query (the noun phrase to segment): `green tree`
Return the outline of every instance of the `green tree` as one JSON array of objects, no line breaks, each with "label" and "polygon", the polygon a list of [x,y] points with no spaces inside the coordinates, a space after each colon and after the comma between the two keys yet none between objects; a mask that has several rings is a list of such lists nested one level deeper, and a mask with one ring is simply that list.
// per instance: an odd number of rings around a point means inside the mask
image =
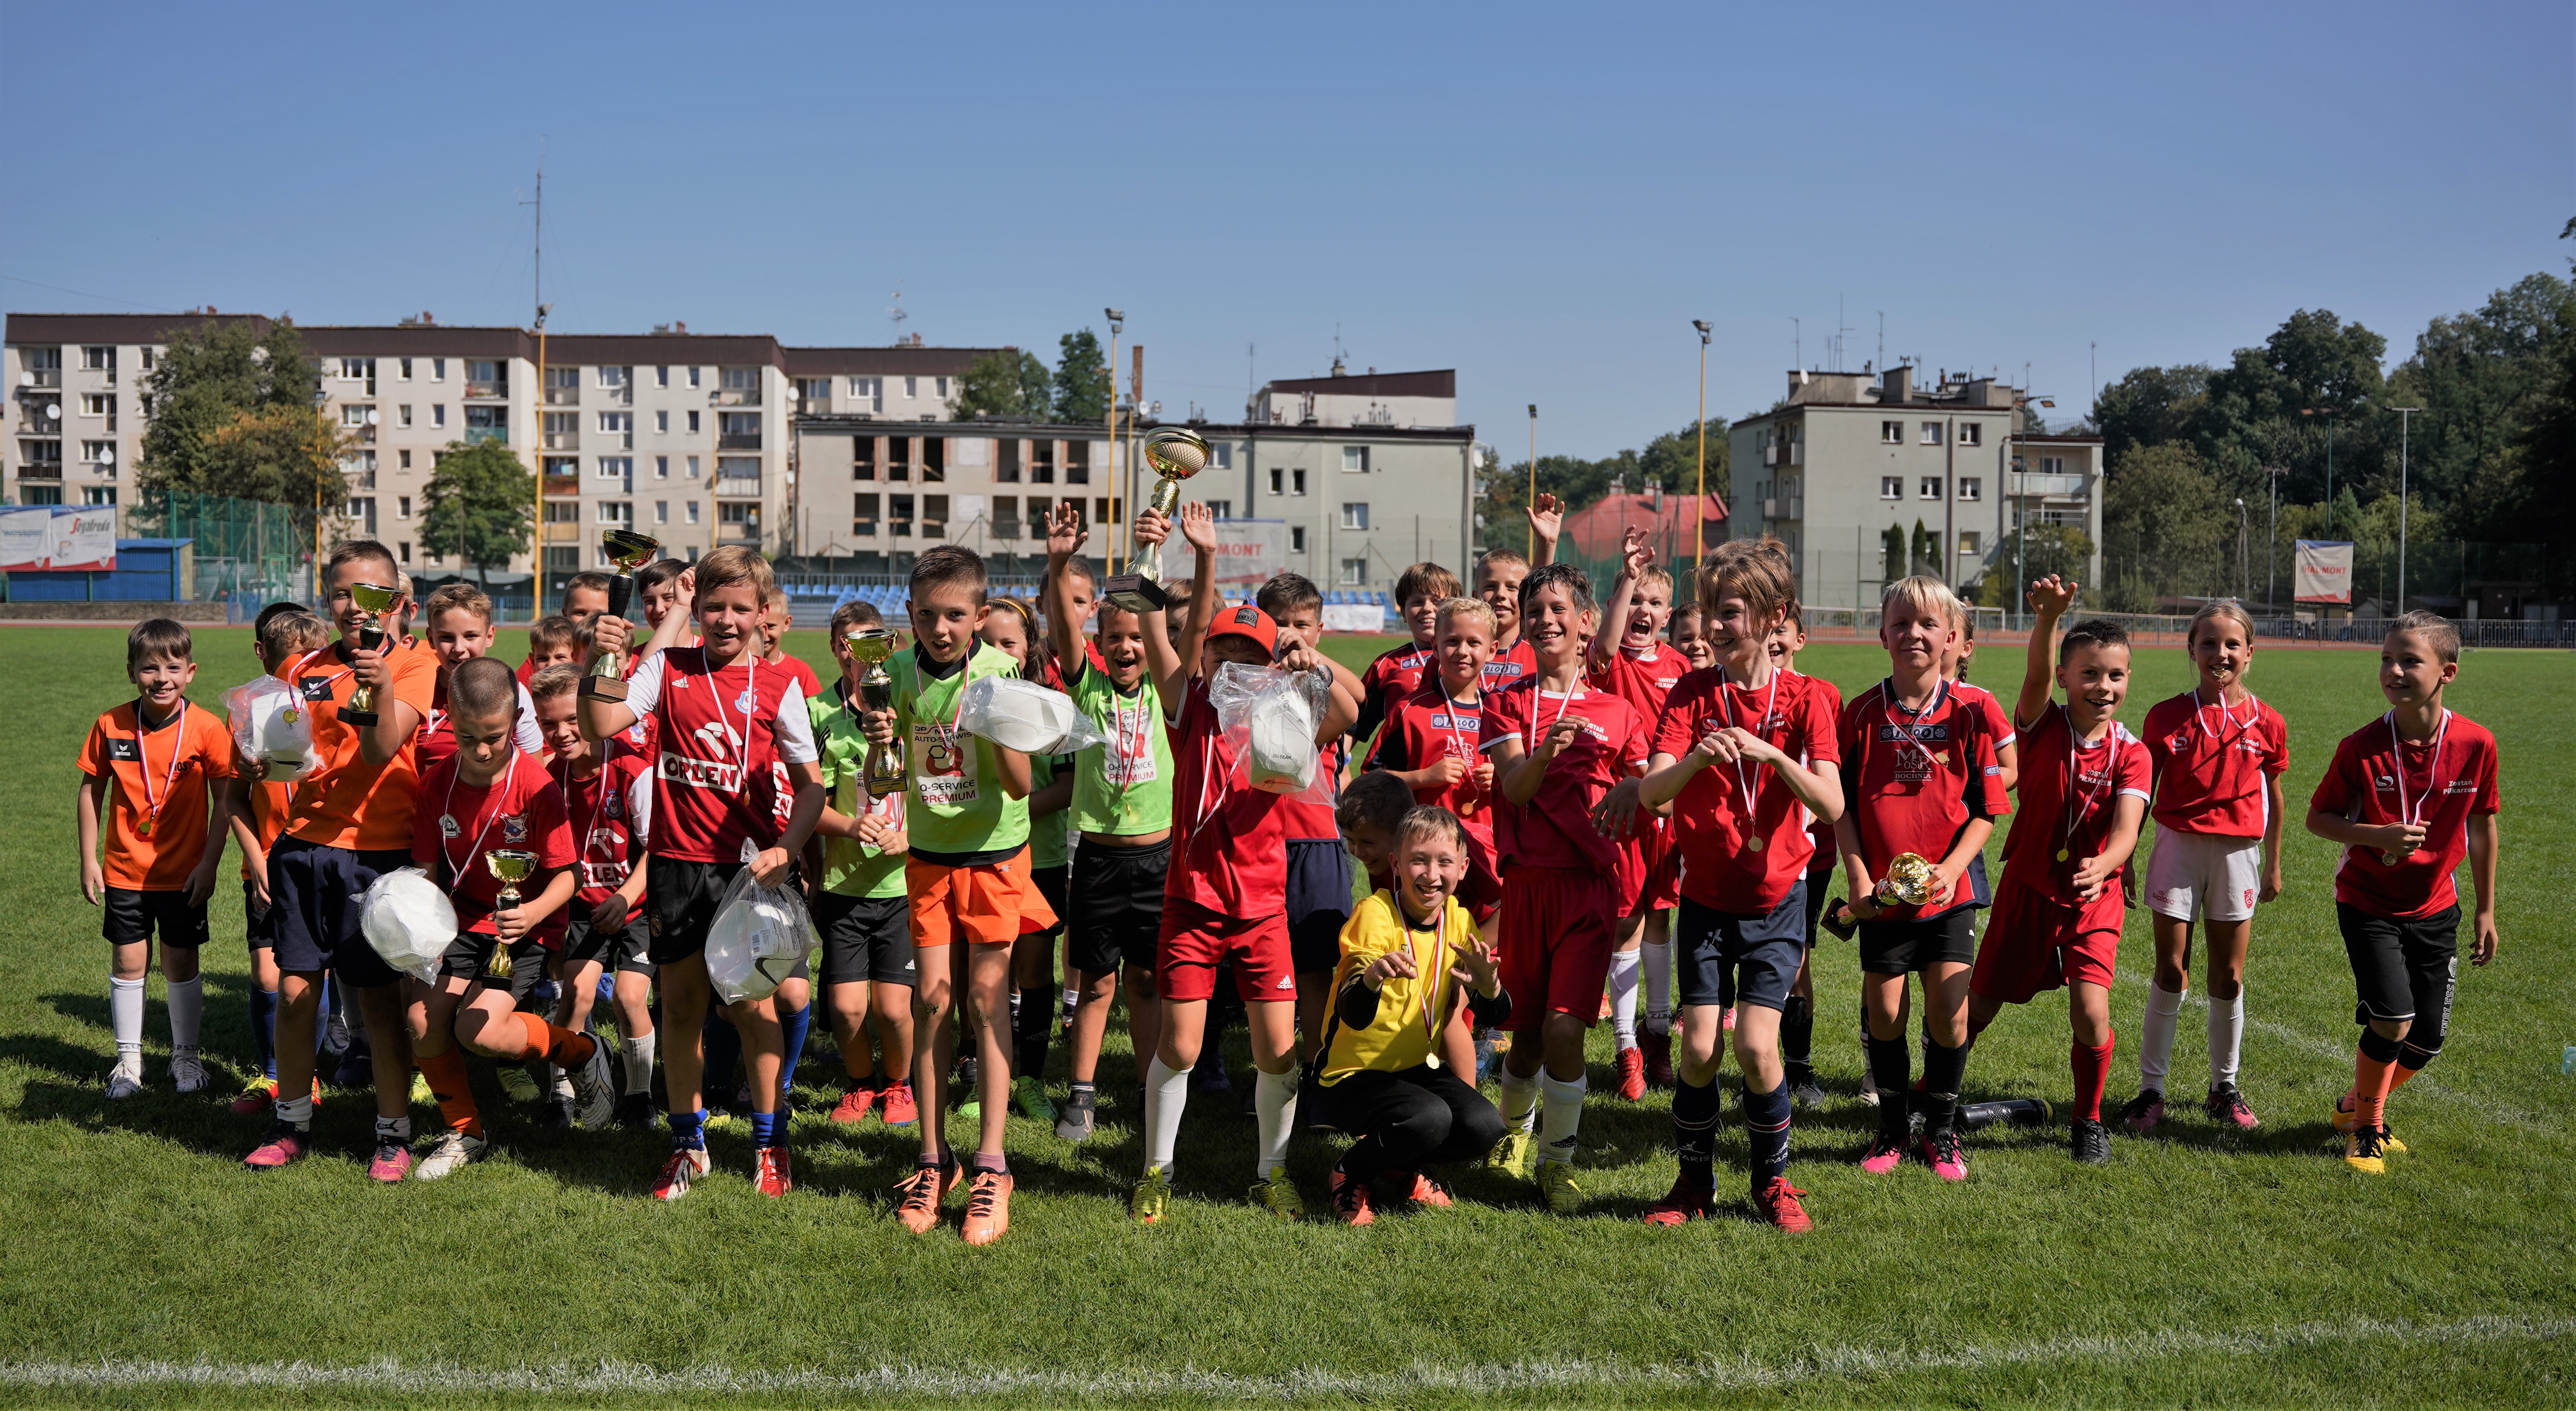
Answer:
[{"label": "green tree", "polygon": [[[234,426],[245,413],[311,409],[318,373],[294,326],[283,321],[263,327],[245,319],[176,330],[140,386],[149,416],[137,468],[137,484],[143,490],[180,489],[235,498],[283,500],[309,509],[313,487],[309,480],[279,479],[240,452],[239,442],[248,432],[235,432],[236,449],[218,457],[214,450],[219,432]],[[258,436],[272,438],[290,423],[263,419]]]},{"label": "green tree", "polygon": [[2143,612],[2178,606],[2180,598],[2228,595],[2235,592],[2235,543],[2239,521],[2232,493],[2223,488],[2190,445],[2169,443],[2134,450],[2113,468],[2107,484],[2104,507],[2105,565],[2104,603],[2114,610]]},{"label": "green tree", "polygon": [[1943,557],[1939,534],[1918,518],[1913,530],[1911,545],[1909,573],[1943,576]]},{"label": "green tree", "polygon": [[1095,334],[1087,327],[1060,337],[1060,358],[1052,380],[1054,419],[1066,424],[1104,423],[1112,394],[1111,370],[1107,367],[1103,350]]},{"label": "green tree", "polygon": [[2001,608],[2020,605],[2022,588],[2014,582],[2017,575],[2020,585],[2051,575],[2080,583],[2088,574],[2093,545],[2081,530],[2067,525],[2031,524],[2002,540],[1995,560],[1996,571],[1987,573],[1979,582],[1976,599],[1981,606]]},{"label": "green tree", "polygon": [[532,534],[532,507],[536,494],[535,478],[508,447],[496,440],[473,443],[453,442],[437,454],[433,472],[424,490],[426,509],[421,531],[424,542],[443,554],[453,551],[476,568],[478,580],[488,589],[488,571],[506,567],[514,556],[529,551]]},{"label": "green tree", "polygon": [[2093,415],[2094,426],[2104,438],[2106,462],[2118,462],[2134,449],[2174,441],[2191,441],[2197,434],[2207,406],[2208,384],[2212,370],[2203,364],[2134,368],[2099,393]]},{"label": "green tree", "polygon": [[2389,401],[2423,407],[2410,429],[2410,486],[2433,504],[2451,506],[2463,527],[2506,542],[2531,537],[2533,520],[2525,511],[2525,464],[2519,452],[2530,429],[2546,414],[2550,391],[2565,362],[2565,348],[2576,335],[2576,294],[2564,280],[2539,272],[2495,293],[2479,310],[2433,320],[2417,340],[2415,354],[2391,373]]},{"label": "green tree", "polygon": [[1889,582],[1908,576],[1909,567],[1908,542],[1906,533],[1901,525],[1891,524],[1882,532],[1883,576]]},{"label": "green tree", "polygon": [[345,464],[356,448],[351,436],[311,406],[289,404],[234,411],[228,420],[204,433],[186,457],[184,474],[163,473],[143,486],[148,490],[170,489],[286,505],[294,517],[299,543],[312,540],[317,519],[339,520],[348,491]]},{"label": "green tree", "polygon": [[1047,419],[1051,411],[1052,379],[1043,362],[1032,354],[1015,348],[1005,348],[979,355],[960,378],[955,415],[960,421],[982,417]]}]

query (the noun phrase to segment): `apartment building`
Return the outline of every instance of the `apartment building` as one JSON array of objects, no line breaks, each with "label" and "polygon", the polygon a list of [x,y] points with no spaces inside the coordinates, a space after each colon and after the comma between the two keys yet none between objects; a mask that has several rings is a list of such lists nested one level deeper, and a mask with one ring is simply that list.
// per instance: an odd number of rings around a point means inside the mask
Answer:
[{"label": "apartment building", "polygon": [[141,387],[172,330],[245,320],[265,327],[267,321],[258,315],[178,314],[12,314],[7,315],[0,371],[10,391],[9,434],[0,438],[0,485],[14,503],[26,505],[115,505],[132,500],[133,473],[145,425]]},{"label": "apartment building", "polygon": [[1942,573],[1962,588],[1987,573],[2014,520],[2084,524],[2096,547],[2097,580],[2101,485],[2099,438],[2026,436],[2021,432],[2023,393],[1992,379],[1942,373],[1931,386],[1917,387],[1912,366],[1879,373],[1792,371],[1782,405],[1731,425],[1730,520],[1735,538],[1769,534],[1786,545],[1798,570],[1803,600],[1825,606],[1869,607],[1891,574],[1902,576],[1906,563],[1889,564],[1882,543],[1890,526],[1904,532],[1910,552],[1918,524],[1938,543]]},{"label": "apartment building", "polygon": [[1447,429],[1457,424],[1455,369],[1381,374],[1371,367],[1359,375],[1350,375],[1337,357],[1327,377],[1270,381],[1247,401],[1246,423],[1269,426],[1388,427]]}]

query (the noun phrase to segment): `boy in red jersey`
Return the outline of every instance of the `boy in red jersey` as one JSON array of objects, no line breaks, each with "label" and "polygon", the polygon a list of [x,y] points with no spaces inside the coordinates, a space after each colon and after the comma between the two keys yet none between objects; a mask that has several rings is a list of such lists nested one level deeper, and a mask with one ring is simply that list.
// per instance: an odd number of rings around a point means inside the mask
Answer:
[{"label": "boy in red jersey", "polygon": [[[1504,894],[1499,926],[1505,988],[1517,998],[1508,1026],[1518,1037],[1505,1060],[1500,1107],[1508,1129],[1495,1163],[1537,1182],[1551,1210],[1567,1215],[1579,1209],[1583,1194],[1571,1174],[1585,1085],[1584,1037],[1596,1017],[1615,942],[1620,840],[1606,836],[1593,822],[1592,811],[1619,780],[1641,773],[1649,756],[1648,723],[1620,696],[1584,687],[1583,642],[1598,621],[1589,581],[1571,565],[1552,564],[1533,571],[1521,586],[1521,618],[1539,670],[1524,684],[1488,694],[1482,714],[1483,746],[1496,764],[1499,801],[1495,830]],[[1529,1125],[1543,1095],[1544,1113],[1534,1142]]]},{"label": "boy in red jersey", "polygon": [[1968,672],[1974,652],[1974,613],[1963,602],[1954,616],[1956,634],[1952,645],[1944,651],[1942,675],[1958,698],[1980,711],[1993,738],[2001,786],[2008,796],[2018,783],[2018,744],[2012,722],[1993,692],[1968,680]]},{"label": "boy in red jersey", "polygon": [[[1680,899],[1678,864],[1666,818],[1638,818],[1635,833],[1622,847],[1622,911],[1609,981],[1620,1097],[1631,1102],[1642,1098],[1649,1079],[1663,1087],[1674,1081],[1669,1035],[1671,960],[1667,913]],[[1691,668],[1688,659],[1658,638],[1674,596],[1671,576],[1658,567],[1644,531],[1631,527],[1623,534],[1622,561],[1602,627],[1586,649],[1589,685],[1621,696],[1649,723],[1659,720],[1669,691]],[[1646,988],[1646,1022],[1641,1033],[1638,1020],[1640,971]]]},{"label": "boy in red jersey", "polygon": [[[1966,1010],[1977,910],[1988,904],[1979,857],[2005,804],[1990,734],[1980,711],[1952,694],[1939,669],[1956,630],[1958,599],[1939,578],[1919,574],[1889,585],[1882,597],[1880,638],[1890,655],[1891,675],[1847,703],[1837,731],[1846,803],[1834,826],[1850,899],[1846,913],[1857,922],[1871,1070],[1881,1097],[1879,1130],[1861,1157],[1865,1172],[1887,1174],[1900,1163],[1909,1131],[1908,974],[1921,971],[1925,997],[1925,1090],[1912,1096],[1925,1119],[1920,1154],[1945,1180],[1965,1179],[1954,1130],[1958,1088],[1968,1041]],[[1878,886],[1899,856],[1927,866],[1926,899],[1913,905]]]},{"label": "boy in red jersey", "polygon": [[[427,644],[437,658],[440,670],[429,716],[422,724],[416,747],[417,766],[424,773],[453,755],[457,746],[448,722],[448,680],[459,663],[484,656],[493,644],[492,605],[486,596],[469,584],[452,583],[435,590],[425,602],[422,616]],[[520,686],[514,743],[523,753],[543,753],[544,739],[525,683]]]},{"label": "boy in red jersey", "polygon": [[1438,673],[1390,709],[1371,764],[1402,780],[1417,804],[1443,806],[1459,819],[1466,835],[1470,869],[1458,895],[1481,926],[1491,920],[1501,889],[1493,848],[1494,763],[1482,753],[1483,669],[1491,650],[1495,622],[1490,608],[1477,599],[1453,599],[1439,606],[1435,619]]},{"label": "boy in red jersey", "polygon": [[2470,959],[2482,967],[2497,951],[2496,896],[2498,746],[2491,732],[2445,707],[2446,688],[2457,677],[2460,640],[2455,625],[2420,609],[2397,617],[2383,639],[2379,684],[2392,709],[2340,742],[2305,817],[2308,831],[2343,847],[2336,874],[2337,916],[2358,991],[2356,1022],[2362,1025],[2353,1088],[2334,1105],[2333,1125],[2345,1135],[2344,1160],[2356,1170],[2382,1175],[2386,1152],[2405,1150],[2389,1134],[2384,1107],[2390,1094],[2439,1055],[2455,994],[2459,910],[2454,874],[2464,855],[2470,864],[2475,903]]},{"label": "boy in red jersey", "polygon": [[517,670],[521,685],[529,683],[536,672],[547,666],[562,663],[578,664],[582,661],[578,637],[581,625],[567,616],[549,615],[537,619],[529,627],[529,652]]},{"label": "boy in red jersey", "polygon": [[[2107,1005],[2129,886],[2128,869],[2148,800],[2151,769],[2146,748],[2115,719],[2129,687],[2131,654],[2125,630],[2103,619],[2077,622],[2058,644],[2052,677],[2050,645],[2077,589],[2052,575],[2033,583],[2029,599],[2036,611],[2014,723],[2033,768],[2021,778],[2020,808],[2003,847],[2005,871],[1971,980],[1970,1039],[1985,1029],[2005,1004],[2023,1004],[2044,990],[2065,987],[2069,996],[2073,1085],[2070,1144],[2075,1161],[2099,1165],[2110,1158],[2099,1107],[2115,1038]],[[2052,700],[2052,682],[2066,691],[2065,705]]]},{"label": "boy in red jersey", "polygon": [[[1340,958],[1340,934],[1350,914],[1353,885],[1351,861],[1339,838],[1332,800],[1295,795],[1282,798],[1288,829],[1286,901],[1298,995],[1299,1060],[1310,1067],[1321,1050],[1332,991],[1331,978]],[[1303,575],[1283,572],[1262,584],[1254,603],[1275,623],[1280,651],[1300,646],[1317,657],[1355,713],[1360,708],[1365,688],[1361,678],[1320,652],[1322,593]],[[1324,746],[1317,767],[1328,795],[1336,794],[1348,747],[1338,738]]]},{"label": "boy in red jersey", "polygon": [[1396,581],[1395,598],[1412,638],[1380,654],[1361,676],[1361,712],[1351,733],[1364,744],[1370,743],[1397,706],[1417,693],[1427,676],[1436,673],[1438,617],[1441,605],[1460,595],[1460,584],[1455,574],[1435,563],[1426,561],[1410,565]]},{"label": "boy in red jersey", "polygon": [[[1286,912],[1289,817],[1284,797],[1248,786],[1234,745],[1220,726],[1209,688],[1222,665],[1271,666],[1313,677],[1323,705],[1314,735],[1319,748],[1341,735],[1356,716],[1356,705],[1312,648],[1292,639],[1283,642],[1276,626],[1257,606],[1221,607],[1213,580],[1214,527],[1204,504],[1184,505],[1178,526],[1196,554],[1187,622],[1174,643],[1159,612],[1145,614],[1144,644],[1175,757],[1173,786],[1174,864],[1169,872],[1156,952],[1155,975],[1161,1010],[1159,1048],[1147,1072],[1144,1103],[1145,1169],[1131,1192],[1131,1218],[1157,1224],[1168,1214],[1174,1148],[1218,967],[1228,961],[1245,1006],[1255,1062],[1258,1141],[1253,1199],[1276,1218],[1302,1218],[1302,1203],[1285,1173],[1284,1153],[1296,1103],[1293,1012],[1298,991]],[[1160,544],[1171,523],[1149,509],[1135,526],[1137,543]]]},{"label": "boy in red jersey", "polygon": [[578,886],[567,913],[556,969],[559,1002],[555,1022],[574,1030],[586,1030],[601,975],[612,976],[612,1002],[620,1035],[623,1081],[616,1120],[629,1130],[644,1131],[652,1125],[650,1086],[656,1043],[649,1002],[654,972],[644,905],[653,784],[646,761],[640,756],[581,737],[576,697],[582,673],[561,664],[540,672],[531,691],[552,757],[547,768],[563,794],[578,859]]},{"label": "boy in red jersey", "polygon": [[[1800,966],[1780,1018],[1780,1051],[1790,1097],[1794,1106],[1814,1107],[1823,1104],[1825,1094],[1815,1080],[1812,1059],[1814,1018],[1812,961],[1818,922],[1826,905],[1838,854],[1832,822],[1810,812],[1809,831],[1813,849],[1808,864]],[[1771,633],[1768,647],[1776,668],[1796,675],[1795,660],[1808,641],[1801,608],[1794,598],[1785,605],[1783,621]],[[1838,722],[1845,703],[1837,687],[1822,677],[1804,676]],[[1860,1034],[1866,1059],[1867,1022],[1864,1009]]]},{"label": "boy in red jersey", "polygon": [[[748,548],[725,545],[695,564],[693,609],[702,644],[655,652],[634,670],[625,702],[583,700],[582,733],[593,741],[615,736],[645,716],[655,716],[658,748],[647,871],[650,947],[664,1006],[662,1027],[674,1040],[663,1060],[673,1150],[652,1186],[655,1199],[679,1199],[709,1167],[704,1140],[703,1029],[711,996],[704,955],[707,931],[732,880],[747,868],[757,882],[773,886],[788,878],[824,803],[809,710],[787,673],[760,665],[763,595],[773,579],[766,560]],[[734,1004],[728,1011],[751,1056],[755,1186],[764,1196],[784,1196],[793,1186],[778,1104],[783,1041],[775,1011],[766,1000]],[[784,765],[794,791],[784,831],[758,802],[773,758]],[[603,614],[593,621],[597,651],[624,652],[632,630],[624,619]]]},{"label": "boy in red jersey", "polygon": [[[1632,794],[1645,809],[1669,810],[1680,867],[1682,1045],[1672,1105],[1679,1173],[1671,1191],[1644,1216],[1649,1224],[1678,1225],[1713,1213],[1714,1134],[1720,1115],[1721,1015],[1736,1010],[1733,1044],[1741,1069],[1751,1198],[1758,1215],[1784,1232],[1810,1228],[1797,1191],[1785,1177],[1792,1105],[1780,1050],[1781,1021],[1803,958],[1811,815],[1830,821],[1842,808],[1834,702],[1820,682],[1782,670],[1769,648],[1796,586],[1787,557],[1768,541],[1735,540],[1717,547],[1698,570],[1698,595],[1720,666],[1690,673],[1669,693],[1656,727],[1650,772]],[[1618,823],[1616,799],[1603,810],[1606,822]]]},{"label": "boy in red jersey", "polygon": [[2281,892],[2280,837],[2285,812],[2280,780],[2288,765],[2287,728],[2277,712],[2245,691],[2242,678],[2254,652],[2251,616],[2233,599],[2205,605],[2192,619],[2185,641],[2201,678],[2194,690],[2151,707],[2143,731],[2156,776],[2151,814],[2159,830],[2144,882],[2156,943],[2156,972],[2144,1015],[2139,1092],[2121,1115],[2132,1131],[2150,1131],[2163,1120],[2165,1079],[2188,980],[2193,920],[2202,919],[2206,933],[2209,1077],[2204,1106],[2212,1120],[2246,1131],[2260,1125],[2237,1085],[2243,1026],[2243,981],[2254,908]]}]

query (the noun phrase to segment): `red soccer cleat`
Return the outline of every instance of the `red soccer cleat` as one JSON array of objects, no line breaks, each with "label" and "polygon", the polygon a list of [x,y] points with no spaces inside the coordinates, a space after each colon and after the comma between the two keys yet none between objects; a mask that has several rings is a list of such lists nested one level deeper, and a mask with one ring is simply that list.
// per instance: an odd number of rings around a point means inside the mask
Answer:
[{"label": "red soccer cleat", "polygon": [[760,1194],[774,1199],[783,1197],[793,1189],[791,1163],[788,1149],[782,1145],[758,1148],[755,1156],[754,1187]]},{"label": "red soccer cleat", "polygon": [[277,1086],[275,1079],[256,1079],[229,1103],[229,1112],[234,1115],[255,1115],[268,1111],[275,1103]]},{"label": "red soccer cleat", "polygon": [[672,1201],[685,1197],[695,1180],[710,1170],[710,1160],[704,1147],[674,1149],[658,1173],[649,1193],[655,1200]]},{"label": "red soccer cleat", "polygon": [[1920,1157],[1944,1180],[1953,1182],[1965,1180],[1968,1170],[1955,1131],[1941,1131],[1926,1134],[1919,1142]]},{"label": "red soccer cleat", "polygon": [[1874,1175],[1886,1175],[1896,1170],[1902,1161],[1905,1131],[1901,1127],[1893,1132],[1883,1129],[1876,1133],[1861,1159],[1860,1165],[1864,1172]]},{"label": "red soccer cleat", "polygon": [[1812,1222],[1798,1199],[1807,1193],[1790,1185],[1785,1177],[1775,1177],[1766,1189],[1755,1197],[1754,1203],[1758,1212],[1766,1221],[1784,1232],[1801,1233],[1811,1230]]},{"label": "red soccer cleat", "polygon": [[1678,1177],[1666,1195],[1649,1207],[1642,1218],[1646,1224],[1661,1226],[1681,1226],[1693,1220],[1708,1218],[1713,1214],[1712,1192],[1702,1190],[1685,1179]]},{"label": "red soccer cleat", "polygon": [[884,1123],[891,1126],[906,1126],[914,1124],[918,1119],[918,1112],[911,1085],[908,1081],[890,1083],[883,1091],[881,1116]]},{"label": "red soccer cleat", "polygon": [[280,1168],[305,1155],[309,1149],[311,1140],[309,1133],[281,1119],[274,1124],[269,1134],[244,1160],[244,1165],[251,1170],[272,1170]]},{"label": "red soccer cleat", "polygon": [[1676,1078],[1671,1058],[1671,1038],[1669,1032],[1644,1031],[1639,1035],[1639,1046],[1644,1055],[1647,1081],[1651,1086],[1669,1090],[1675,1086]]},{"label": "red soccer cleat", "polygon": [[828,1120],[834,1123],[847,1125],[860,1123],[872,1109],[879,1097],[879,1090],[855,1086],[845,1093],[829,1114]]},{"label": "red soccer cleat", "polygon": [[980,1246],[995,1242],[1007,1231],[1009,1223],[1009,1199],[1014,1186],[1013,1178],[1006,1173],[979,1169],[974,1174],[966,1214],[961,1226],[961,1238],[967,1244]]},{"label": "red soccer cleat", "polygon": [[1407,1171],[1389,1171],[1382,1178],[1390,1191],[1400,1192],[1397,1198],[1414,1206],[1433,1208],[1450,1208],[1453,1204],[1452,1197],[1443,1184],[1423,1173]]},{"label": "red soccer cleat", "polygon": [[1615,1064],[1618,1077],[1617,1094],[1623,1100],[1634,1102],[1642,1099],[1646,1090],[1645,1064],[1644,1055],[1637,1047],[1619,1049],[1616,1055]]},{"label": "red soccer cleat", "polygon": [[1375,1214],[1368,1182],[1351,1178],[1337,1166],[1329,1173],[1328,1182],[1331,1203],[1336,1219],[1354,1228],[1374,1224]]}]

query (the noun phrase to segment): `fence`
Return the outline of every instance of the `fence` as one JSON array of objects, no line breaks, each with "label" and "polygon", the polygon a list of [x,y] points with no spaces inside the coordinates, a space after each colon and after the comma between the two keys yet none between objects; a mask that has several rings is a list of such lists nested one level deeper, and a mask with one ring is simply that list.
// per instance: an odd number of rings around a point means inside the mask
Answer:
[{"label": "fence", "polygon": [[281,599],[313,601],[310,543],[299,530],[292,506],[172,490],[147,492],[125,512],[125,532],[140,537],[186,538],[192,541],[195,601],[225,601],[228,619],[246,621],[266,602]]}]

